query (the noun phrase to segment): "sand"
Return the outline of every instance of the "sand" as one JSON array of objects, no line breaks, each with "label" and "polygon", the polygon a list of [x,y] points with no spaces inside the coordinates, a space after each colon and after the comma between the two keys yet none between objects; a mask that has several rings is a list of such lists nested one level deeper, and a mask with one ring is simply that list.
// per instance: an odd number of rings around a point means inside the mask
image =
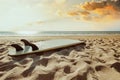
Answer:
[{"label": "sand", "polygon": [[[120,35],[105,35],[103,36],[72,36],[64,37],[66,36],[60,37],[0,37],[0,80],[120,80]],[[29,40],[32,42],[43,40],[53,39],[60,38],[68,38],[77,39],[85,41],[86,45],[86,46],[79,45],[77,46],[66,48],[58,50],[51,51],[47,52],[44,52],[43,55],[38,54],[34,54],[22,56],[14,57],[8,56],[8,49],[10,44],[14,43],[21,44],[20,39],[21,39],[24,38]]]}]

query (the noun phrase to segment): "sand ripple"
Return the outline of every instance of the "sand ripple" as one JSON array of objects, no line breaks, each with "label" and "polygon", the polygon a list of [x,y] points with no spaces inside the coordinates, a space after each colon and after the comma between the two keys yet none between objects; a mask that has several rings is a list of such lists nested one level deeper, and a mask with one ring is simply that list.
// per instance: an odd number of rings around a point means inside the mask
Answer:
[{"label": "sand ripple", "polygon": [[[11,57],[7,55],[7,50],[8,46],[7,45],[11,44],[11,42],[7,42],[3,43],[0,44],[0,80],[120,80],[120,38],[101,38],[97,37],[99,38],[85,38],[81,40],[87,41],[86,42],[86,46],[80,45],[64,49],[57,51],[46,52],[42,55],[37,54],[33,54],[25,56],[15,57]],[[14,41],[14,43],[18,43],[16,42]]]}]

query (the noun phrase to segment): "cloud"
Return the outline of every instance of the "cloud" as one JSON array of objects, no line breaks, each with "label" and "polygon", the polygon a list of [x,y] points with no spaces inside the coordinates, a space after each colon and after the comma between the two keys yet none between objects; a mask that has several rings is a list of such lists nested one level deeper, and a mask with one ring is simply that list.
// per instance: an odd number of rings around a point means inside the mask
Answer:
[{"label": "cloud", "polygon": [[90,21],[88,20],[93,21],[106,21],[110,20],[108,21],[113,20],[120,19],[120,0],[103,0],[101,1],[94,1],[86,2],[82,4],[76,5],[75,6],[73,9],[74,10],[70,10],[66,11],[67,16],[71,16],[76,18],[77,19],[81,19],[79,20],[83,19],[86,20]]}]

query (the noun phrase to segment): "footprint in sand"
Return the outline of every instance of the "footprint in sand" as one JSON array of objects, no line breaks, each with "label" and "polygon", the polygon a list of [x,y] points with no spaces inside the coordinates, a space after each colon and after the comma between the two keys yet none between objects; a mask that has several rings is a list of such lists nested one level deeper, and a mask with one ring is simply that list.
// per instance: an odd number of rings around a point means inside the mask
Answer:
[{"label": "footprint in sand", "polygon": [[[120,71],[120,63],[115,63],[111,65],[111,67],[108,66],[105,66],[105,65],[99,65],[95,67],[96,72],[98,80],[117,80],[120,79],[120,73],[119,72]],[[114,67],[112,68],[112,67]],[[115,68],[113,69],[113,68]]]}]

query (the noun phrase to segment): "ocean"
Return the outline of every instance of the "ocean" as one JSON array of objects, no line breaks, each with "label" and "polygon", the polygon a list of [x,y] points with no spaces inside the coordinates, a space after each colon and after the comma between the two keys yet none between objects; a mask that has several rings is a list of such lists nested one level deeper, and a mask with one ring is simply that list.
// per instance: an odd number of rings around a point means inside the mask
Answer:
[{"label": "ocean", "polygon": [[120,34],[120,31],[46,31],[40,32],[42,31],[38,32],[35,32],[33,33],[29,31],[25,32],[21,33],[23,32],[13,32],[1,31],[0,34],[0,36],[74,36],[85,35],[83,36],[88,35],[107,35],[116,34]]}]

